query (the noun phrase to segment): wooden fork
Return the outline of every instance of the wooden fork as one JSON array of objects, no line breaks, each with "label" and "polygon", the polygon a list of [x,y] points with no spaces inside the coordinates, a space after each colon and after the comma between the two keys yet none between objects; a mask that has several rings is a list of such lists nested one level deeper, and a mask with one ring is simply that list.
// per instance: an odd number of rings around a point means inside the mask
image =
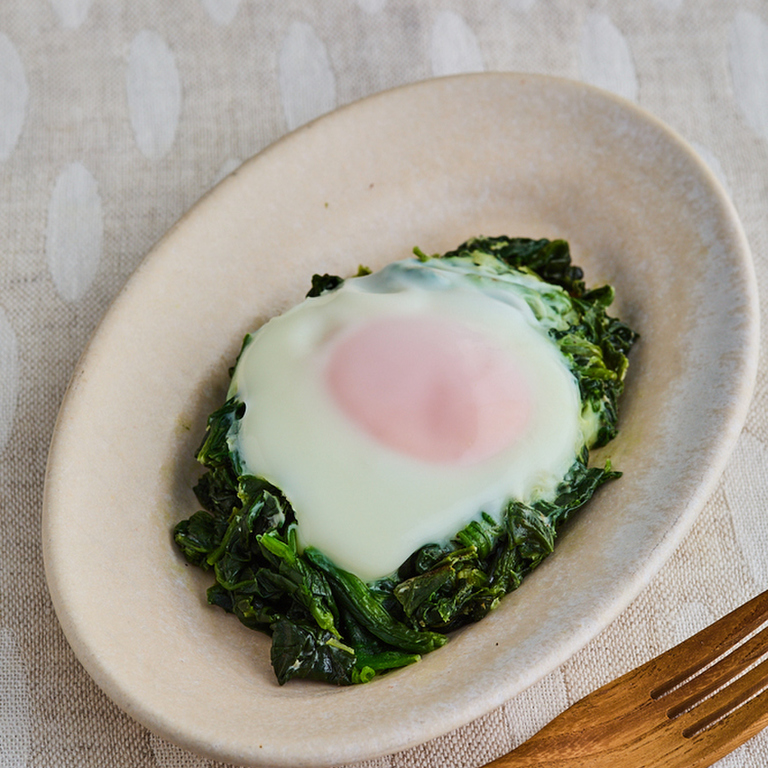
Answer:
[{"label": "wooden fork", "polygon": [[706,768],[768,726],[768,627],[756,632],[768,623],[768,590],[674,648],[583,698],[515,750],[488,764],[494,768]]}]

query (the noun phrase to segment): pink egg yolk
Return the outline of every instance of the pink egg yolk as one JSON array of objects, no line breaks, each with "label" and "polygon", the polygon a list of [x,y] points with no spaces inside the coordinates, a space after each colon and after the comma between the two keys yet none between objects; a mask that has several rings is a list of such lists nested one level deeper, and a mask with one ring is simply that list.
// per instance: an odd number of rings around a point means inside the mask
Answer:
[{"label": "pink egg yolk", "polygon": [[521,439],[531,412],[531,394],[524,378],[509,353],[498,348],[482,335],[458,323],[422,317],[376,319],[337,342],[327,367],[327,382],[333,398],[345,414],[376,440],[394,450],[428,462],[439,463],[474,464],[497,453]]}]

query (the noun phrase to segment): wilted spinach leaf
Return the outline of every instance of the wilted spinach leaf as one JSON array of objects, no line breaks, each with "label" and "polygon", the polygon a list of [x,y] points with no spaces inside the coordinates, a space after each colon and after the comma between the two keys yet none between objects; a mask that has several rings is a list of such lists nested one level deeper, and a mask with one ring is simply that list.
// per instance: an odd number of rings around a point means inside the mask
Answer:
[{"label": "wilted spinach leaf", "polygon": [[352,678],[356,659],[354,650],[340,642],[336,635],[309,624],[301,624],[282,619],[272,625],[271,661],[280,685],[295,677],[325,681],[339,685],[345,685],[353,682]]}]

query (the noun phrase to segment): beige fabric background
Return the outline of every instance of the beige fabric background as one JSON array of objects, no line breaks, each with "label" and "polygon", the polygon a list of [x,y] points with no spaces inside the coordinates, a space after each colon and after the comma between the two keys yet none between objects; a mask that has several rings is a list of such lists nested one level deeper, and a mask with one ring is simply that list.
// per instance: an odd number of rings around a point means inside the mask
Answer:
[{"label": "beige fabric background", "polygon": [[[224,174],[289,130],[326,111],[382,89],[441,74],[482,69],[536,71],[585,80],[627,96],[671,125],[696,147],[732,195],[753,250],[764,303],[768,265],[768,2],[755,0],[399,0],[6,0],[0,6],[0,639],[0,768],[114,766],[196,768],[213,764],[156,738],[119,711],[91,682],[70,651],[53,612],[44,580],[39,528],[46,453],[60,401],[77,358],[110,302],[150,247],[178,217]],[[768,585],[768,433],[766,365],[762,364],[747,424],[721,482],[686,540],[632,607],[569,662],[503,708],[453,734],[410,751],[371,762],[369,767],[476,766],[514,745],[583,694],[667,648]],[[768,732],[717,764],[728,768],[768,766]]]}]

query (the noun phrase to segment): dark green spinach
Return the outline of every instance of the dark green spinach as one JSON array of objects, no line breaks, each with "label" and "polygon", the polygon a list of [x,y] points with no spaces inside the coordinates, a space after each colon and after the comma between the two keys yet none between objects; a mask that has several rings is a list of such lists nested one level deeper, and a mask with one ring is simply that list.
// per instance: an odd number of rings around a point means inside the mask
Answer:
[{"label": "dark green spinach", "polygon": [[[448,640],[446,633],[483,617],[553,550],[559,528],[606,482],[620,475],[609,466],[590,468],[588,446],[580,453],[552,500],[527,504],[510,500],[500,522],[483,513],[445,544],[430,543],[411,555],[395,575],[369,585],[341,569],[315,548],[298,551],[294,510],[279,489],[264,480],[244,472],[227,439],[243,413],[243,405],[232,398],[209,417],[206,434],[196,458],[207,469],[193,489],[203,509],[175,525],[174,538],[184,557],[192,564],[213,572],[215,580],[207,594],[209,603],[235,615],[245,626],[272,635],[271,662],[280,685],[293,678],[320,680],[340,685],[363,683],[384,672],[413,663]],[[415,252],[420,259],[443,258],[459,264],[491,264],[494,270],[522,270],[566,291],[574,321],[550,331],[578,382],[584,407],[590,409],[599,426],[593,446],[605,445],[617,431],[617,401],[623,389],[629,351],[637,336],[628,326],[605,313],[614,298],[611,286],[586,291],[581,269],[572,265],[567,242],[500,237],[473,239],[441,257]],[[324,274],[313,278],[310,297],[337,289],[344,280]]]}]

